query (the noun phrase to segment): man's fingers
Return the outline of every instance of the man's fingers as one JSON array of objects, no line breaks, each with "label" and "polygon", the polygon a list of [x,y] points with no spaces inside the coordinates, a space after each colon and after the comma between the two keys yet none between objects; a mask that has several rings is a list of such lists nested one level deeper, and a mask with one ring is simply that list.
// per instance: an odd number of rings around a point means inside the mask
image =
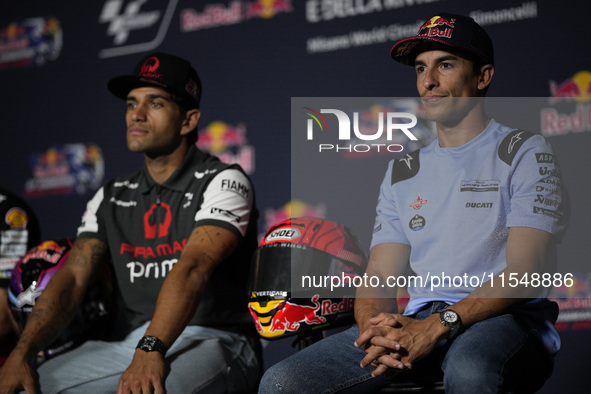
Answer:
[{"label": "man's fingers", "polygon": [[388,371],[389,368],[385,365],[384,364],[380,364],[372,373],[372,377],[374,377],[374,378],[384,374],[384,373]]},{"label": "man's fingers", "polygon": [[363,369],[369,365],[373,365],[376,366],[376,363],[381,363],[380,358],[385,355],[389,353],[394,356],[388,356],[396,359],[397,363],[403,364],[398,359],[403,357],[392,351],[392,349],[385,348],[381,346],[370,346],[366,351],[366,355],[361,361],[360,365]]},{"label": "man's fingers", "polygon": [[354,345],[357,347],[361,347],[369,344],[370,340],[375,337],[381,337],[386,336],[391,328],[382,326],[373,326],[360,333],[359,337],[355,340]]},{"label": "man's fingers", "polygon": [[381,364],[391,368],[400,369],[404,369],[405,367],[404,363],[395,357],[395,356],[387,354],[389,355],[385,355],[381,356],[378,360]]},{"label": "man's fingers", "polygon": [[374,336],[376,335],[376,328],[372,327],[360,333],[359,337],[355,340],[354,345],[356,347],[360,347],[365,346],[368,341]]},{"label": "man's fingers", "polygon": [[117,389],[116,394],[122,394],[124,393],[123,388],[123,384],[121,379],[120,378]]},{"label": "man's fingers", "polygon": [[402,370],[406,368],[405,364],[398,359],[396,354],[391,354],[389,355],[384,355],[380,357],[378,361],[380,363],[372,373],[372,377],[377,377],[393,369],[396,370]]},{"label": "man's fingers", "polygon": [[372,338],[371,337],[370,343],[373,345],[378,346],[395,351],[397,351],[401,349],[400,343],[394,340],[388,338],[386,337],[376,336]]},{"label": "man's fingers", "polygon": [[381,313],[369,319],[369,323],[377,325],[381,323],[381,322],[390,318],[390,315],[383,313]]},{"label": "man's fingers", "polygon": [[156,394],[165,394],[166,392],[163,385],[162,385],[160,381],[156,381],[152,383],[154,383],[155,393]]},{"label": "man's fingers", "polygon": [[36,394],[38,393],[37,388],[34,382],[25,382],[23,385],[23,387],[26,393],[29,394]]},{"label": "man's fingers", "polygon": [[152,394],[153,392],[153,385],[150,383],[152,382],[146,382],[142,384],[142,392],[141,390],[140,394]]},{"label": "man's fingers", "polygon": [[376,316],[369,319],[369,323],[376,325],[381,325],[396,326],[398,323],[396,317],[398,315],[386,313],[381,313]]},{"label": "man's fingers", "polygon": [[386,352],[386,349],[379,347],[373,346],[366,350],[366,354],[360,363],[361,368],[364,368],[371,364],[375,361],[377,361],[380,356]]}]

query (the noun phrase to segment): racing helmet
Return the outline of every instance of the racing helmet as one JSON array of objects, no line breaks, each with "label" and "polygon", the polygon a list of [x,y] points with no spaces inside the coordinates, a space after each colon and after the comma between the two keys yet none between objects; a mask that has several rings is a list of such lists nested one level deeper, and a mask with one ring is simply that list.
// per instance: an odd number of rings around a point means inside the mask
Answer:
[{"label": "racing helmet", "polygon": [[[48,240],[29,250],[18,262],[12,272],[11,281],[8,291],[8,303],[21,333],[31,313],[36,301],[46,287],[53,276],[63,266],[69,255],[74,241],[69,238],[56,240]],[[110,264],[103,264],[104,269],[100,270],[94,282],[90,285],[86,295],[79,309],[71,322],[49,346],[38,354],[35,361],[37,365],[77,346],[89,339],[97,339],[106,337],[112,331],[115,302],[116,302],[112,268]]]},{"label": "racing helmet", "polygon": [[[316,287],[315,279],[327,277],[342,279],[359,277],[363,275],[367,266],[367,256],[357,238],[351,230],[343,225],[332,221],[311,217],[289,218],[270,227],[255,253],[249,285],[250,298],[248,307],[259,335],[266,339],[276,339],[296,334],[300,336],[354,322],[353,312],[355,292],[355,286],[340,286],[338,290]],[[305,277],[311,279],[305,283],[300,283],[300,279]]]}]

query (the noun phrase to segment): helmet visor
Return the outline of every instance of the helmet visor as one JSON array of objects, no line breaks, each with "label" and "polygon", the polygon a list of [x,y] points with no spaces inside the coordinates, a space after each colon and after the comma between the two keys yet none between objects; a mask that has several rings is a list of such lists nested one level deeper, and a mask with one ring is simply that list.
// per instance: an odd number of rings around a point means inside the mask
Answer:
[{"label": "helmet visor", "polygon": [[254,255],[253,269],[250,280],[249,293],[258,298],[264,297],[270,300],[284,298],[289,296],[296,298],[301,297],[305,298],[312,294],[330,290],[331,284],[331,278],[341,278],[345,276],[356,276],[354,268],[345,262],[327,253],[300,245],[289,243],[274,243],[257,249]]}]

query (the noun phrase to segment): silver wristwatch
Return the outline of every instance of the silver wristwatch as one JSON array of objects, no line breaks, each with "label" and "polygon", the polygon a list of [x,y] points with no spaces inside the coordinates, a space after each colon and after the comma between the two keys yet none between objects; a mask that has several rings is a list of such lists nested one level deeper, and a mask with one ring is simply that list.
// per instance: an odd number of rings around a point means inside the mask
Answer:
[{"label": "silver wristwatch", "polygon": [[458,333],[460,329],[461,325],[461,321],[460,317],[458,313],[450,309],[444,309],[439,312],[439,319],[442,324],[450,328],[449,339],[454,338]]}]

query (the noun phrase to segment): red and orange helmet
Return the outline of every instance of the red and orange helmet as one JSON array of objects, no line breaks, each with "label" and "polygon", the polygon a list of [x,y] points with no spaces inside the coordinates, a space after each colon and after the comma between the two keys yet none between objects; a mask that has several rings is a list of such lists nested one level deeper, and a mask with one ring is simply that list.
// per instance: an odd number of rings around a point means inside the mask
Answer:
[{"label": "red and orange helmet", "polygon": [[[329,220],[307,217],[289,219],[273,226],[268,230],[255,253],[250,285],[249,310],[254,320],[256,328],[260,335],[268,340],[318,329],[324,329],[352,323],[355,291],[355,286],[342,286],[346,280],[363,275],[367,265],[367,255],[354,233],[343,225]],[[333,286],[339,281],[340,286]]]}]

